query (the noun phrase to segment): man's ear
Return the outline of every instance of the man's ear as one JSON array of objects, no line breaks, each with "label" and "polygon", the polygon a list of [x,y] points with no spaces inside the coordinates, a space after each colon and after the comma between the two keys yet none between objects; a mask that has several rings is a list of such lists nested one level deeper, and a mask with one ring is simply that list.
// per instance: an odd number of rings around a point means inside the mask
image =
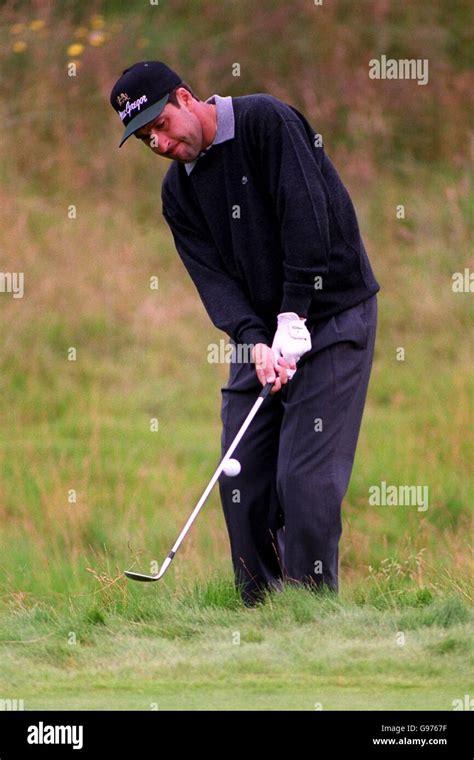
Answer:
[{"label": "man's ear", "polygon": [[193,99],[190,92],[184,88],[177,88],[176,94],[179,104],[184,106],[188,109],[190,103]]}]

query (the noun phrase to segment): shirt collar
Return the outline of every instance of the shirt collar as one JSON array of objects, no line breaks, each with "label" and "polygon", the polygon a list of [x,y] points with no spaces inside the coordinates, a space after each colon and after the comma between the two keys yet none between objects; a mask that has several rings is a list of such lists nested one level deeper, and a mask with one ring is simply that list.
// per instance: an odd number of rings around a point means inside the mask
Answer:
[{"label": "shirt collar", "polygon": [[205,151],[201,152],[200,156],[192,162],[185,163],[184,165],[188,175],[190,174],[200,157],[206,154],[209,149],[213,146],[231,139],[235,138],[235,120],[232,100],[232,96],[227,96],[223,97],[215,94],[206,99],[206,103],[215,103],[216,107],[216,112],[217,128],[214,140]]}]

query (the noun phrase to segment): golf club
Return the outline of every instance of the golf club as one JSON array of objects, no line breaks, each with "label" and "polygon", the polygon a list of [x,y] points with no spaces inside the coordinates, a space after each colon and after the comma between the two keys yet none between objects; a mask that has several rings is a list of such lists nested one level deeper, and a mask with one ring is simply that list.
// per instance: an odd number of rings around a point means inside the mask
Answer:
[{"label": "golf club", "polygon": [[261,405],[273,386],[273,382],[268,382],[263,388],[232,443],[216,470],[209,483],[188,519],[171,550],[162,564],[158,573],[154,575],[149,575],[137,573],[130,570],[123,571],[126,577],[132,580],[144,582],[152,582],[160,580],[166,572],[182,542],[200,511],[227,462],[231,457],[237,446],[256,414]]}]

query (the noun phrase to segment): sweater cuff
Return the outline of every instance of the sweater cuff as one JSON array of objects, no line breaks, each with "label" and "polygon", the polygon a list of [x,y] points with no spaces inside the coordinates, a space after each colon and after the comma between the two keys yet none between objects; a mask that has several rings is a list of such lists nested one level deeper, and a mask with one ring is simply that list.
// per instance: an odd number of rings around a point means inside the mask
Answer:
[{"label": "sweater cuff", "polygon": [[307,317],[310,305],[314,294],[313,289],[311,292],[303,291],[296,292],[294,291],[289,292],[285,289],[279,312],[279,313],[288,312],[295,312],[300,317]]},{"label": "sweater cuff", "polygon": [[244,329],[240,332],[238,343],[243,344],[252,344],[263,343],[267,345],[271,345],[272,340],[269,333],[263,328],[253,327],[249,327]]}]

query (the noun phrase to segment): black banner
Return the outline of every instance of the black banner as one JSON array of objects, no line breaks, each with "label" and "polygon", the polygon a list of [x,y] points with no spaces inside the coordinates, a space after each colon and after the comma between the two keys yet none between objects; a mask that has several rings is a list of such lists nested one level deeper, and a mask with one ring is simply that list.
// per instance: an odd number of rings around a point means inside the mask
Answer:
[{"label": "black banner", "polygon": [[218,754],[219,758],[240,751],[248,753],[260,745],[267,753],[272,750],[281,752],[287,746],[316,758],[321,756],[321,751],[358,753],[362,757],[391,757],[472,759],[472,716],[469,711],[377,712],[293,712],[220,711],[178,712],[161,711],[139,712],[33,712],[12,711],[0,713],[0,760],[16,760],[23,757],[93,757],[105,748],[110,758],[132,757],[152,751],[154,756],[166,751]]}]

